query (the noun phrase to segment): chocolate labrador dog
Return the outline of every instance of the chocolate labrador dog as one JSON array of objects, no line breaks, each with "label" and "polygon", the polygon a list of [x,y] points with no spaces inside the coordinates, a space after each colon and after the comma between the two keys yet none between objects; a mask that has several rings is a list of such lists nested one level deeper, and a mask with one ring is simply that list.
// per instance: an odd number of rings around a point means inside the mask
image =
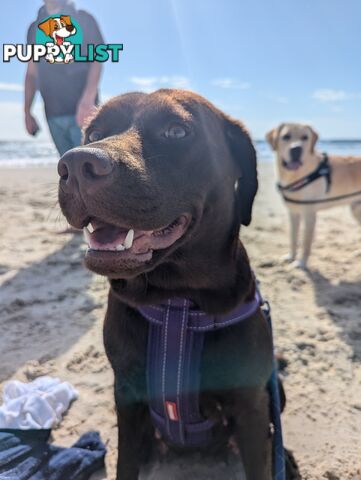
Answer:
[{"label": "chocolate labrador dog", "polygon": [[[168,445],[155,431],[149,414],[146,375],[146,356],[148,323],[137,308],[143,305],[156,304],[173,297],[189,299],[207,314],[224,315],[255,296],[255,283],[246,252],[239,239],[240,226],[250,224],[252,205],[257,189],[256,153],[249,136],[242,124],[228,117],[202,97],[189,91],[162,89],[150,94],[130,93],[113,98],[99,109],[85,130],[83,145],[67,152],[59,161],[59,198],[62,211],[72,226],[84,230],[89,247],[85,256],[85,264],[91,270],[108,278],[110,283],[108,306],[104,327],[105,348],[115,375],[115,393],[119,431],[117,480],[137,480],[142,467],[166,450],[175,459],[182,459],[195,452]],[[259,310],[243,322],[205,335],[201,373],[200,407],[204,416],[215,421],[211,444],[196,451],[198,462],[224,458],[230,448],[242,459],[247,480],[271,480],[272,474],[269,398],[266,386],[272,370],[272,342],[268,324]],[[205,477],[181,470],[180,475],[169,473],[153,478],[219,478],[218,474],[208,473]]]}]

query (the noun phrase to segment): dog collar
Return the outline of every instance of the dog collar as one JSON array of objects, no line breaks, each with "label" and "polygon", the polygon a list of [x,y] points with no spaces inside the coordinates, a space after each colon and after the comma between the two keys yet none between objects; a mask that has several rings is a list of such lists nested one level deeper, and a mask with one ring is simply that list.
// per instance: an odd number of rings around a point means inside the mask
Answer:
[{"label": "dog collar", "polygon": [[168,441],[174,445],[190,447],[205,447],[211,439],[211,431],[214,424],[213,420],[204,418],[201,413],[199,404],[200,386],[200,372],[202,353],[205,333],[233,325],[249,318],[259,309],[261,302],[260,294],[257,292],[252,300],[239,306],[231,312],[225,315],[209,315],[199,310],[194,303],[186,299],[176,298],[170,299],[159,305],[154,305],[138,307],[139,312],[149,321],[149,331],[147,351],[147,384],[151,417],[154,425]]}]

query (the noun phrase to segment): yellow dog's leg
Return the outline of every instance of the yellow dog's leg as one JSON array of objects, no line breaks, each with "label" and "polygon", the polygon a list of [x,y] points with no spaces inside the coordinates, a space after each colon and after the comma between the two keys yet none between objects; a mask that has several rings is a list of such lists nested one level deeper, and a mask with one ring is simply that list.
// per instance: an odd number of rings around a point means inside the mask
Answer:
[{"label": "yellow dog's leg", "polygon": [[353,215],[356,220],[361,224],[361,200],[359,201],[357,201],[351,204],[351,210]]}]

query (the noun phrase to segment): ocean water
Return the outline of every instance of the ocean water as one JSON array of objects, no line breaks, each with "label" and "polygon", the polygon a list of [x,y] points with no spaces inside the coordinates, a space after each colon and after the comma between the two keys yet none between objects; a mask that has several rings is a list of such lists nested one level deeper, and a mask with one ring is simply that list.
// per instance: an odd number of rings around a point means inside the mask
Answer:
[{"label": "ocean water", "polygon": [[23,141],[0,141],[0,167],[22,167],[31,166],[56,165],[58,161],[59,157],[57,152],[52,143],[45,142]]},{"label": "ocean water", "polygon": [[[0,167],[17,167],[53,165],[57,164],[59,157],[57,152],[51,143],[31,141],[0,141]],[[327,141],[319,141],[317,144],[317,150],[331,154],[342,155],[353,155],[361,156],[361,140],[329,140]],[[259,161],[264,161],[271,162],[273,159],[273,154],[267,142],[262,140],[256,140],[255,144],[258,154]]]}]

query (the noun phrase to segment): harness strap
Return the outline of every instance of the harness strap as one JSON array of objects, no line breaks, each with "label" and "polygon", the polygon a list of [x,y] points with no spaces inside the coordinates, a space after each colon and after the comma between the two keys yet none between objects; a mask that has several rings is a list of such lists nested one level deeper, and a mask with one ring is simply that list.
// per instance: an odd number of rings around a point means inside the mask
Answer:
[{"label": "harness strap", "polygon": [[321,204],[345,199],[350,198],[357,196],[361,196],[361,190],[348,194],[346,194],[334,197],[322,199],[308,200],[298,200],[287,197],[283,194],[282,195],[285,201],[291,203],[303,205]]},{"label": "harness strap", "polygon": [[171,443],[184,446],[194,446],[207,445],[211,438],[211,429],[214,423],[210,420],[204,419],[199,410],[200,370],[201,356],[203,348],[204,334],[200,332],[196,334],[187,328],[188,320],[188,303],[185,299],[183,308],[172,309],[171,301],[170,299],[164,313],[164,321],[162,325],[155,323],[150,323],[149,328],[147,376],[151,415],[154,424]]},{"label": "harness strap", "polygon": [[260,305],[261,299],[259,292],[256,291],[254,298],[250,301],[240,305],[234,310],[227,314],[219,315],[209,315],[198,308],[194,303],[187,299],[175,298],[169,299],[165,304],[141,306],[137,308],[147,320],[152,324],[163,325],[165,320],[164,315],[165,311],[169,308],[171,317],[177,312],[187,308],[188,320],[187,329],[196,332],[202,332],[219,329],[239,322],[247,318],[255,312]]},{"label": "harness strap", "polygon": [[[272,444],[273,454],[273,480],[286,480],[285,452],[284,451],[282,430],[281,417],[281,405],[279,389],[279,380],[276,360],[273,354],[273,367],[271,376],[268,383],[268,389],[270,396],[270,400],[271,418],[273,426],[273,440]],[[268,302],[262,300],[262,304],[261,309],[269,325],[271,332],[273,342],[273,332],[270,306]]]},{"label": "harness strap", "polygon": [[211,440],[211,431],[214,424],[213,420],[204,418],[201,414],[199,405],[200,379],[201,362],[205,332],[234,324],[248,318],[257,311],[260,305],[260,297],[258,292],[252,301],[243,304],[227,315],[208,315],[200,310],[190,301],[186,299],[169,299],[165,305],[140,306],[139,310],[149,322],[149,332],[147,354],[147,380],[150,403],[150,411],[153,422],[156,427],[172,444],[195,447],[205,447]]},{"label": "harness strap", "polygon": [[332,170],[327,153],[323,153],[323,160],[319,164],[314,171],[302,178],[291,183],[283,187],[279,182],[277,185],[278,189],[282,192],[295,192],[300,190],[309,185],[315,181],[320,178],[325,177],[326,183],[326,193],[328,193],[330,189],[331,183],[331,176]]}]

